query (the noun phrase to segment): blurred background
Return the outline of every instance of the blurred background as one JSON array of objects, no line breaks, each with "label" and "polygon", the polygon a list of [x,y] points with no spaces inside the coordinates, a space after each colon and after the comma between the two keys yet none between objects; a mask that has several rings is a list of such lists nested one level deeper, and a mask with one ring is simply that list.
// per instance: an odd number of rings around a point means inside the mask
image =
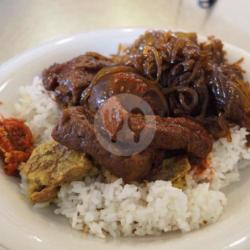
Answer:
[{"label": "blurred background", "polygon": [[236,45],[250,51],[250,1],[246,0],[217,0],[213,8],[209,9],[200,8],[198,4],[199,0],[0,0],[0,39],[1,43],[0,58],[0,63],[30,48],[35,47],[44,42],[58,37],[65,36],[80,32],[99,29],[105,29],[125,27],[139,27],[173,29],[183,29],[189,31],[195,31],[204,35],[214,35],[228,42]]}]

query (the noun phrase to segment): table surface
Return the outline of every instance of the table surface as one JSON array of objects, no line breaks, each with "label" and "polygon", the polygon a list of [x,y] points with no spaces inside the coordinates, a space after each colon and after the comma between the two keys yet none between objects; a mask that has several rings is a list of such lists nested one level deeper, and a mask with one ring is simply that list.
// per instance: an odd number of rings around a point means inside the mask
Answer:
[{"label": "table surface", "polygon": [[80,32],[90,30],[123,27],[138,27],[159,28],[182,29],[190,31],[195,31],[204,35],[215,35],[228,42],[236,45],[250,51],[250,30],[248,27],[250,19],[250,1],[246,0],[218,0],[213,10],[209,11],[198,7],[197,0],[52,0],[0,0],[0,39],[1,43],[0,58],[0,63],[28,49],[35,47],[44,42],[60,36],[65,36]]}]

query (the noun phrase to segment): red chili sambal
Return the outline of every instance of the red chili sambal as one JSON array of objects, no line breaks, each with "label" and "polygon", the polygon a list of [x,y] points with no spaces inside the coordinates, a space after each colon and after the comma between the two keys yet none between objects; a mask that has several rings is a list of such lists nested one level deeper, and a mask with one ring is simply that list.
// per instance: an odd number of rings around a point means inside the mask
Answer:
[{"label": "red chili sambal", "polygon": [[13,118],[4,119],[6,118],[0,118],[0,154],[3,160],[4,164],[4,170],[7,175],[18,175],[18,168],[21,163],[27,161],[32,151],[33,147],[33,139],[31,131],[27,125],[21,120]]}]

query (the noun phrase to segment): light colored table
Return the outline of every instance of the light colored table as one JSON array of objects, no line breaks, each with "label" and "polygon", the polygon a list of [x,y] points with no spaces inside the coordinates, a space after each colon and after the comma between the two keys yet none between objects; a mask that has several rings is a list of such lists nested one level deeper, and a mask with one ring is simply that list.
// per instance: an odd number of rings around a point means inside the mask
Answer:
[{"label": "light colored table", "polygon": [[32,0],[0,0],[0,63],[30,48],[38,46],[40,43],[54,38],[88,30],[119,27],[151,27],[179,29],[183,29],[209,35],[213,34],[227,41],[250,51],[250,31],[249,27],[250,21],[250,1],[246,0],[219,0],[211,14],[207,13],[207,11],[199,8],[197,4],[197,0]]}]

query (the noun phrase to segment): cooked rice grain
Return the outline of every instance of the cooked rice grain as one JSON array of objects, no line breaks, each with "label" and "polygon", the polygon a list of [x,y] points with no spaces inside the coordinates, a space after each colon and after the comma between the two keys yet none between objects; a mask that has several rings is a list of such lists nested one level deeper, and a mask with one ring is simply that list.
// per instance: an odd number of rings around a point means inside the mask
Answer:
[{"label": "cooked rice grain", "polygon": [[90,179],[86,182],[74,182],[63,187],[58,196],[56,213],[61,214],[70,219],[72,227],[81,230],[87,226],[89,233],[96,235],[103,238],[108,234],[113,237],[126,236],[132,236],[157,235],[161,233],[175,230],[188,231],[198,228],[205,223],[211,223],[216,221],[221,214],[226,203],[226,197],[222,192],[218,191],[209,190],[209,184],[199,184],[195,189],[183,191],[172,186],[171,182],[161,181],[156,181],[138,186],[131,184],[124,185],[121,179],[109,184],[100,183],[94,179]]},{"label": "cooked rice grain", "polygon": [[42,81],[40,77],[35,77],[32,84],[25,86],[21,86],[19,91],[20,93],[20,97],[17,103],[15,104],[16,116],[26,121],[27,124],[31,129],[35,138],[36,144],[46,141],[51,135],[51,131],[57,121],[59,110],[56,103],[52,100],[48,93],[44,88],[42,84]]}]

